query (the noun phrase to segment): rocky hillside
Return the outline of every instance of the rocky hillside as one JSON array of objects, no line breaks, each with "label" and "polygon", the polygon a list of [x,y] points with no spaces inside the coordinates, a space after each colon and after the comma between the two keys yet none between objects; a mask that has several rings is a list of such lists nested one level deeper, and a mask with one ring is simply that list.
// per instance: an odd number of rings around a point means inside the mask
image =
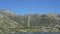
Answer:
[{"label": "rocky hillside", "polygon": [[60,28],[60,14],[49,13],[47,14],[28,14],[21,16],[22,15],[18,15],[7,10],[0,10],[0,29],[4,29],[13,28],[21,28],[32,27],[30,28],[34,27],[38,28],[39,27],[47,27],[56,28]]},{"label": "rocky hillside", "polygon": [[55,27],[56,25],[60,25],[60,15],[58,14],[51,13],[47,14],[27,14],[22,16],[20,15],[16,15],[16,14],[6,10],[0,10],[0,28],[13,27],[15,27],[20,26],[18,27],[23,26],[28,26],[28,21],[30,26],[30,27],[35,26],[40,26],[51,27]]}]

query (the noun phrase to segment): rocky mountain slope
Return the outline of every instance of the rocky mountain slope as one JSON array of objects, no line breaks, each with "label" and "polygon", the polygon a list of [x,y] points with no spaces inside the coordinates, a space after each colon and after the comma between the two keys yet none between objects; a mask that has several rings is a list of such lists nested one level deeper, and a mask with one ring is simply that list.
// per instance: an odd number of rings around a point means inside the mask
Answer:
[{"label": "rocky mountain slope", "polygon": [[[60,14],[48,13],[50,14],[28,14],[21,16],[22,15],[18,15],[7,10],[0,10],[0,29],[15,28],[23,28],[28,27],[28,26],[32,28],[33,27],[38,27],[36,28],[41,27],[47,27],[56,28],[60,28]],[[29,26],[28,24],[29,21]]]},{"label": "rocky mountain slope", "polygon": [[[4,25],[4,28],[5,26],[8,26],[8,27],[11,26],[11,27],[16,27],[16,26],[29,26],[27,25],[28,24],[28,20],[29,20],[30,26],[46,26],[46,27],[49,27],[49,26],[54,27],[55,25],[60,25],[60,15],[59,14],[53,14],[53,13],[52,14],[50,13],[50,14],[27,14],[27,15],[23,15],[22,17],[21,15],[16,15],[15,13],[12,13],[13,12],[7,11],[7,10],[0,10],[0,23],[1,23],[1,25]],[[12,25],[12,24],[14,24]],[[54,24],[52,25],[52,24]],[[14,26],[13,25],[14,25]]]}]

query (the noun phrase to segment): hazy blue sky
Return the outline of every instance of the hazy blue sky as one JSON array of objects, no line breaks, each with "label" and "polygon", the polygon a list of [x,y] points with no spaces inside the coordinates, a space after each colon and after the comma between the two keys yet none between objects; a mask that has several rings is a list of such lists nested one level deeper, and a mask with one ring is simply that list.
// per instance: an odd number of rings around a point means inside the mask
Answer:
[{"label": "hazy blue sky", "polygon": [[29,12],[30,13],[34,13],[45,14],[50,12],[59,13],[60,15],[60,0],[0,0],[0,10],[3,9],[4,9],[17,13],[17,14],[21,14],[21,15],[25,14]]}]

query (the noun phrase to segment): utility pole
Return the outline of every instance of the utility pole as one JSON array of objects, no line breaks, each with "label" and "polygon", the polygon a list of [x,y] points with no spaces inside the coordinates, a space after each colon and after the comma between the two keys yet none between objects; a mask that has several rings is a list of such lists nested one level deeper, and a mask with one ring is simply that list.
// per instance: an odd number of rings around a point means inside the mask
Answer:
[{"label": "utility pole", "polygon": [[[30,15],[28,11],[28,27],[30,27]],[[27,9],[30,11],[30,8]]]},{"label": "utility pole", "polygon": [[30,27],[30,15],[28,13],[28,27]]}]

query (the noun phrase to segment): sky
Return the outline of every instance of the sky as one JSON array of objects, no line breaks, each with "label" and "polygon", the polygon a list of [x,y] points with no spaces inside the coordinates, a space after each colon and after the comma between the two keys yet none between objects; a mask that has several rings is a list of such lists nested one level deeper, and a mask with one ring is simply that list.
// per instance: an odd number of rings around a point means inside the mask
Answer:
[{"label": "sky", "polygon": [[54,13],[60,14],[60,0],[0,0],[0,10],[1,10],[5,9],[15,13],[20,15],[29,14],[46,14],[51,12]]}]

